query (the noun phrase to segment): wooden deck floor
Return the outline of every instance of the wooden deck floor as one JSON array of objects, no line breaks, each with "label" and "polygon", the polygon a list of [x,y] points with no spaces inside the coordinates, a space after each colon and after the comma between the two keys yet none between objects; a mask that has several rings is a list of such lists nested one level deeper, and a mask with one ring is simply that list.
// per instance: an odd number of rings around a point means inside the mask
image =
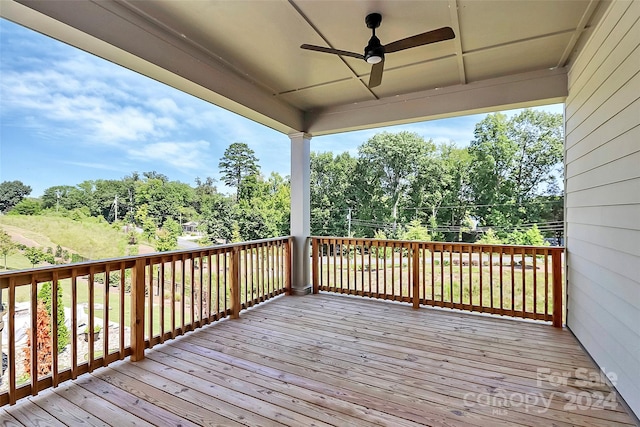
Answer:
[{"label": "wooden deck floor", "polygon": [[[408,426],[422,425],[445,426],[597,426],[634,425],[622,407],[604,399],[610,390],[601,383],[579,384],[582,375],[598,371],[568,331],[534,323],[430,309],[411,310],[410,306],[355,297],[322,294],[313,296],[279,298],[242,314],[240,319],[214,324],[148,351],[146,360],[136,363],[122,361],[0,410],[3,425],[150,425],[173,426],[214,425],[360,426],[369,425]],[[551,381],[537,369],[566,374]]]}]

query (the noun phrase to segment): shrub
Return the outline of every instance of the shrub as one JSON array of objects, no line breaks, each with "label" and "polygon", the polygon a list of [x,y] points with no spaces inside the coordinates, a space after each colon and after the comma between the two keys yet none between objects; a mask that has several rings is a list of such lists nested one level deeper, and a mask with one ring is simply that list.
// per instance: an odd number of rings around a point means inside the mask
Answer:
[{"label": "shrub", "polygon": [[493,229],[489,228],[484,234],[481,239],[477,240],[476,243],[487,244],[501,244],[503,243],[493,230]]},{"label": "shrub", "polygon": [[[44,303],[40,301],[37,306],[36,325],[36,335],[37,345],[35,350],[36,352],[38,372],[37,373],[39,377],[45,376],[51,372],[52,360],[52,354],[50,330],[50,317],[47,313]],[[24,369],[26,374],[31,374],[32,335],[33,331],[31,327],[26,333],[27,339],[26,345],[23,350],[24,354]]]},{"label": "shrub", "polygon": [[[57,320],[58,342],[58,351],[59,353],[63,351],[69,343],[69,332],[65,324],[65,317],[64,308],[62,302],[62,286],[58,282],[57,289]],[[49,317],[51,316],[52,308],[52,287],[51,282],[45,282],[38,294],[38,299],[42,301]]]}]

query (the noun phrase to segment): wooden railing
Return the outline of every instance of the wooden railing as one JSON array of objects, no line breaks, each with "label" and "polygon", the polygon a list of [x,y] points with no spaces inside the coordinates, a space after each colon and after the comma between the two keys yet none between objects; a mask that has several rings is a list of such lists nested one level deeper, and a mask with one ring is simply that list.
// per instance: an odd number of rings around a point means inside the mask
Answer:
[{"label": "wooden railing", "polygon": [[[225,317],[237,318],[241,310],[290,291],[291,238],[285,237],[227,245],[68,265],[0,273],[0,286],[8,312],[7,330],[8,344],[8,383],[0,386],[0,406],[29,395],[35,395],[42,390],[129,356],[134,360],[143,359],[145,349]],[[39,293],[48,282],[54,294],[57,286],[63,291],[61,304],[52,303],[47,315],[38,315]],[[66,339],[58,322],[58,311],[70,306],[69,344],[59,354],[57,341]],[[50,328],[44,334],[49,342],[38,342],[38,336],[42,337],[42,325],[48,322]],[[39,330],[32,325],[40,325],[41,333],[30,333]],[[88,312],[78,313],[79,308]]]},{"label": "wooden railing", "polygon": [[564,247],[509,246],[456,243],[402,241],[329,237],[312,237],[312,280],[314,293],[324,291],[350,294],[412,303],[414,308],[426,305],[553,322],[554,326],[561,327],[563,322],[563,296],[562,263]]}]

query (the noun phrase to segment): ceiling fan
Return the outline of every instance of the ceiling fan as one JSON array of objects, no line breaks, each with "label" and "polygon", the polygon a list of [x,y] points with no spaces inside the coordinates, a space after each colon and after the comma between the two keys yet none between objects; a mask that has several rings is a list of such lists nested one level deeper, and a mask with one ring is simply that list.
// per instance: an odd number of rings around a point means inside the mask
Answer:
[{"label": "ceiling fan", "polygon": [[300,46],[303,49],[352,57],[365,60],[368,63],[372,65],[368,87],[372,88],[381,85],[385,54],[396,52],[424,45],[438,42],[455,38],[455,34],[451,27],[445,27],[419,34],[384,45],[383,46],[375,34],[375,29],[379,27],[382,19],[381,13],[372,13],[366,16],[365,21],[367,28],[372,29],[372,36],[364,50],[364,55],[357,53],[313,45],[304,44]]}]

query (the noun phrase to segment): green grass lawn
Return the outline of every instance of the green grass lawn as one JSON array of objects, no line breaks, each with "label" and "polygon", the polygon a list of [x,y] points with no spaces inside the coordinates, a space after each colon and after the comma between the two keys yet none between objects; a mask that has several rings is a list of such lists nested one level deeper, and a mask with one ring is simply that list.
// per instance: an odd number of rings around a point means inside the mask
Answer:
[{"label": "green grass lawn", "polygon": [[40,246],[54,249],[58,245],[70,249],[82,256],[91,259],[100,259],[124,256],[126,252],[127,242],[124,233],[115,229],[105,222],[98,222],[93,218],[77,221],[65,217],[37,215],[33,216],[21,215],[5,215],[0,217],[0,227],[20,233],[25,237],[35,241]]},{"label": "green grass lawn", "polygon": [[[536,313],[545,313],[545,276],[542,261],[537,265],[538,270],[514,268],[512,279],[511,265],[503,265],[501,294],[499,266],[478,266],[440,265],[434,265],[432,283],[432,268],[428,259],[423,268],[422,261],[420,267],[420,298],[431,299],[432,295],[436,301],[478,305],[497,308],[502,307],[509,310],[513,307],[515,311],[523,311],[523,300],[527,312],[534,312],[534,275],[536,280],[535,299]],[[374,260],[369,268],[365,262],[364,272],[359,260],[355,267],[352,259],[347,271],[346,257],[341,266],[338,259],[334,265],[333,258],[325,259],[320,276],[322,285],[331,287],[399,296],[409,297],[412,271],[407,267],[406,257],[402,261],[402,268],[398,257],[395,261],[395,267],[391,267],[391,259],[387,258],[386,269],[381,256],[377,269]],[[547,310],[548,314],[553,312],[553,302],[549,299]],[[549,291],[552,286],[552,277],[549,273],[547,284]],[[482,302],[480,298],[480,279],[482,275]]]}]

